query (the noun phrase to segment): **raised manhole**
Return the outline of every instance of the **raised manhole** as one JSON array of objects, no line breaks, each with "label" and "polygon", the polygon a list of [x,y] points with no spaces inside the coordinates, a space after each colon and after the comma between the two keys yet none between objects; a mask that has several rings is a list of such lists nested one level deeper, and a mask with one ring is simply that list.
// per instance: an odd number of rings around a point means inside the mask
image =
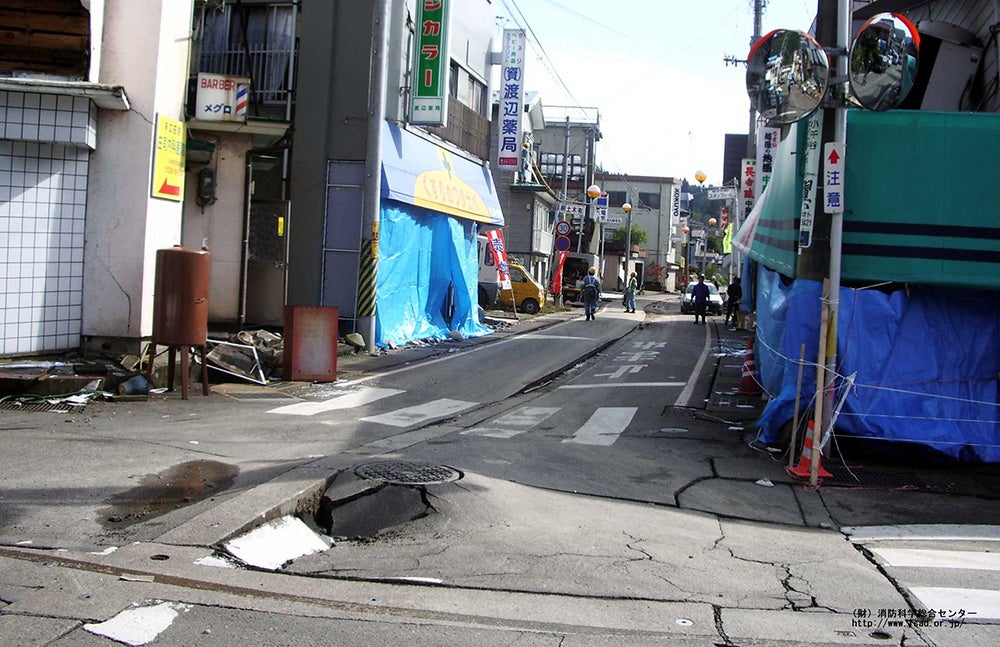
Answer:
[{"label": "raised manhole", "polygon": [[354,471],[357,476],[367,479],[378,479],[390,484],[407,485],[420,485],[446,483],[458,480],[463,476],[461,472],[451,467],[424,463],[401,461],[379,461],[364,464],[357,466]]}]

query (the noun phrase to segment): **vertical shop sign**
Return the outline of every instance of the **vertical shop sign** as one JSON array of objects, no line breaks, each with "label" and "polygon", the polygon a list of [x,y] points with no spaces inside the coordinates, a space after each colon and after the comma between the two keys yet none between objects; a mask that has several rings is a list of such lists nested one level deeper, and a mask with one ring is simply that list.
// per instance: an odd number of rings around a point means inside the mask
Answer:
[{"label": "vertical shop sign", "polygon": [[186,145],[185,123],[156,114],[155,137],[152,162],[151,197],[179,201],[183,201]]},{"label": "vertical shop sign", "polygon": [[502,170],[518,170],[522,135],[522,120],[524,101],[524,86],[523,79],[526,39],[524,30],[514,29],[506,29],[503,33],[502,66],[501,70],[499,115],[498,168]]},{"label": "vertical shop sign", "polygon": [[510,275],[505,246],[501,231],[496,229],[486,232],[494,257],[502,289],[511,289]]},{"label": "vertical shop sign", "polygon": [[774,157],[776,153],[780,135],[780,128],[763,126],[757,130],[757,179],[760,188],[755,195],[759,196],[768,185],[773,171]]},{"label": "vertical shop sign", "polygon": [[806,128],[805,162],[803,172],[802,195],[799,230],[799,249],[811,247],[815,216],[816,184],[820,163],[823,114],[821,110],[806,121]]},{"label": "vertical shop sign", "polygon": [[416,124],[445,126],[447,121],[448,77],[450,65],[447,47],[448,35],[449,0],[418,0],[418,11],[417,15],[411,112],[410,121]]},{"label": "vertical shop sign", "polygon": [[759,195],[757,191],[757,180],[756,173],[757,167],[755,159],[744,158],[742,161],[740,204],[741,208],[740,213],[745,217],[749,215]]}]

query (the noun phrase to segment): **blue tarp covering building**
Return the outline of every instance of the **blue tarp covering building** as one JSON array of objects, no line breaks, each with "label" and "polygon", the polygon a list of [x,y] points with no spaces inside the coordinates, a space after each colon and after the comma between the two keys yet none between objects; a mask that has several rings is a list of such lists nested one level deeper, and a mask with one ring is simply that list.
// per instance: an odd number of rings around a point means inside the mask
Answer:
[{"label": "blue tarp covering building", "polygon": [[[848,110],[842,278],[853,287],[841,287],[836,323],[837,375],[826,375],[824,381],[845,389],[845,376],[856,374],[835,428],[859,439],[899,443],[896,447],[932,450],[937,455],[965,461],[1000,462],[1000,219],[991,188],[1000,184],[1000,167],[986,158],[1000,143],[1000,115],[916,111],[870,112]],[[762,441],[778,444],[783,426],[793,420],[801,344],[805,347],[800,414],[810,418],[815,387],[822,302],[822,284],[796,277],[797,234],[801,227],[803,167],[802,127],[795,124],[781,144],[766,198],[754,211],[756,230],[748,253],[758,269],[753,293],[757,318],[757,358],[761,382],[772,397],[758,422]]]},{"label": "blue tarp covering building", "polygon": [[[997,404],[1000,367],[1000,313],[994,293],[950,288],[914,286],[909,289],[890,292],[841,288],[837,338],[838,376],[856,374],[851,388],[844,379],[833,380],[836,387],[849,390],[836,425],[839,430],[861,438],[888,440],[927,446],[948,457],[964,461],[1000,462],[1000,408]],[[780,427],[794,417],[800,349],[805,344],[806,368],[801,386],[800,405],[808,417],[815,389],[822,287],[818,282],[799,279],[786,285],[778,273],[762,268],[757,281],[757,344],[754,352],[761,366],[760,377],[765,390],[773,396],[758,422],[763,442],[778,444]]]},{"label": "blue tarp covering building", "polygon": [[376,308],[376,345],[383,347],[404,345],[416,340],[443,340],[456,332],[467,338],[491,333],[490,328],[479,323],[477,313],[478,266],[476,234],[481,226],[498,227],[503,225],[503,217],[489,171],[485,166],[450,151],[398,125],[386,123],[383,129],[383,153]]}]

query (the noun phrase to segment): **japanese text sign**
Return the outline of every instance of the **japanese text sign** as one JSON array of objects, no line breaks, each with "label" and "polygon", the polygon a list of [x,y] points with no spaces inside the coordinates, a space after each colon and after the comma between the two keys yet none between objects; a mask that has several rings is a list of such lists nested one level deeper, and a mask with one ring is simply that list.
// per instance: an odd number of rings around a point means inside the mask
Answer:
[{"label": "japanese text sign", "polygon": [[844,212],[844,197],[845,145],[843,141],[824,144],[824,157],[825,165],[823,185],[824,193],[824,212],[831,214]]},{"label": "japanese text sign", "polygon": [[517,170],[519,166],[519,158],[522,136],[522,120],[524,101],[524,86],[523,79],[526,39],[524,30],[506,29],[503,33],[502,61],[499,94],[498,168],[502,170]]},{"label": "japanese text sign", "polygon": [[179,202],[183,200],[186,146],[186,128],[184,123],[158,114],[156,118],[155,131],[155,142],[152,161],[151,196]]},{"label": "japanese text sign", "polygon": [[447,49],[448,33],[449,0],[418,0],[418,8],[414,57],[414,68],[411,109],[411,123],[445,126],[447,121],[448,78],[450,63]]},{"label": "japanese text sign", "polygon": [[216,74],[199,73],[197,79],[195,118],[202,121],[230,121],[245,122],[247,118],[247,111],[249,99],[250,87],[249,78],[228,76]]},{"label": "japanese text sign", "polygon": [[510,273],[504,241],[500,230],[495,229],[486,232],[494,257],[502,289],[511,289]]}]

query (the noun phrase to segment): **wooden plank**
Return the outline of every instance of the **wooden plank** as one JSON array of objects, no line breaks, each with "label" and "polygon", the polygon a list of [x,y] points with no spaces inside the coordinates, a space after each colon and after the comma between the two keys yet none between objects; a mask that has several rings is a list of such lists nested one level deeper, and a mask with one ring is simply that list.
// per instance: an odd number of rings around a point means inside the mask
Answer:
[{"label": "wooden plank", "polygon": [[65,50],[71,52],[84,51],[88,49],[89,38],[87,36],[35,33],[28,33],[6,30],[2,30],[0,34],[0,45],[7,47],[17,47],[58,50]]},{"label": "wooden plank", "polygon": [[83,7],[79,0],[3,0],[4,7],[8,9],[15,9],[33,12],[34,13],[61,13],[71,15],[85,16],[89,14]]},{"label": "wooden plank", "polygon": [[72,16],[57,14],[47,14],[35,12],[27,12],[13,11],[4,6],[0,11],[0,30],[29,31],[40,31],[54,33],[65,33],[81,35],[89,34],[90,28],[89,21],[86,16]]}]

